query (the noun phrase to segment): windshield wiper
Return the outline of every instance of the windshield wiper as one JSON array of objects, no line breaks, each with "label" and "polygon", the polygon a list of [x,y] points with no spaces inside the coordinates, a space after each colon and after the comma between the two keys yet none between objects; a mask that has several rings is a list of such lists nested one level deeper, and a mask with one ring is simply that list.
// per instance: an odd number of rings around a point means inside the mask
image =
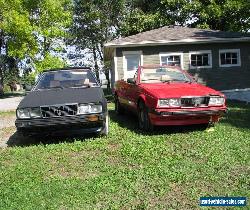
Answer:
[{"label": "windshield wiper", "polygon": [[181,82],[189,83],[191,81],[185,80],[174,79],[172,80],[165,80],[161,82],[165,83],[169,83],[174,81]]},{"label": "windshield wiper", "polygon": [[92,87],[88,84],[89,85],[76,84],[73,86],[67,88],[87,88]]},{"label": "windshield wiper", "polygon": [[54,86],[52,87],[47,88],[49,89],[64,89],[64,87],[60,86]]},{"label": "windshield wiper", "polygon": [[156,80],[160,81],[160,79],[154,78],[151,78],[143,80],[140,81],[145,81]]}]

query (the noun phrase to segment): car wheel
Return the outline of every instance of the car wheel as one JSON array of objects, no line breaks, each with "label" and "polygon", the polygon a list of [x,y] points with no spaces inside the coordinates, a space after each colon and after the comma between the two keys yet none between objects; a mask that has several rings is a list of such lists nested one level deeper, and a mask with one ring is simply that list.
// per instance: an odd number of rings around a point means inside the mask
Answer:
[{"label": "car wheel", "polygon": [[123,108],[122,108],[117,95],[116,97],[115,95],[115,111],[117,114],[121,114],[125,112],[124,111]]},{"label": "car wheel", "polygon": [[138,108],[138,119],[139,127],[141,130],[148,131],[153,131],[154,127],[151,123],[150,120],[148,112],[148,109],[143,102],[140,102]]},{"label": "car wheel", "polygon": [[107,115],[105,120],[105,124],[103,128],[103,129],[100,134],[103,136],[107,136],[109,131],[109,116]]}]

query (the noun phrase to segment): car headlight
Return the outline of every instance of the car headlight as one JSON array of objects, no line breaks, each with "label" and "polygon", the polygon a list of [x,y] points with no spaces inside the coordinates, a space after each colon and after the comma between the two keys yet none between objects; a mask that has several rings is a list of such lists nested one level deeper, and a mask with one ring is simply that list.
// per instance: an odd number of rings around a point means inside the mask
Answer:
[{"label": "car headlight", "polygon": [[179,107],[181,104],[180,99],[169,99],[169,106],[174,107]]},{"label": "car headlight", "polygon": [[78,107],[78,114],[90,114],[101,113],[102,111],[102,105],[100,104],[80,104]]},{"label": "car headlight", "polygon": [[161,107],[169,107],[169,99],[162,99],[158,100],[158,106]]},{"label": "car headlight", "polygon": [[158,107],[177,107],[181,106],[181,102],[180,99],[172,98],[168,99],[160,99],[158,102]]},{"label": "car headlight", "polygon": [[209,101],[209,105],[212,106],[222,106],[225,102],[225,101],[224,97],[210,97]]},{"label": "car headlight", "polygon": [[27,119],[30,118],[30,109],[28,108],[25,108],[21,109],[17,109],[17,118],[23,119]]},{"label": "car headlight", "polygon": [[31,108],[30,111],[30,117],[33,118],[40,118],[41,117],[41,113],[40,108]]}]

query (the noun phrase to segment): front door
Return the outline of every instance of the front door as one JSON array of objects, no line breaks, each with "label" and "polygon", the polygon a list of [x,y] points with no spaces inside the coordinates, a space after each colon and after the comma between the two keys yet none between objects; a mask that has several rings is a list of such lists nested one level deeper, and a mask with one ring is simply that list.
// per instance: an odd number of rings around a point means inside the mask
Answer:
[{"label": "front door", "polygon": [[124,77],[125,79],[129,78],[133,78],[134,77],[135,73],[137,70],[139,65],[141,65],[141,55],[138,53],[127,53],[125,54],[124,55]]}]

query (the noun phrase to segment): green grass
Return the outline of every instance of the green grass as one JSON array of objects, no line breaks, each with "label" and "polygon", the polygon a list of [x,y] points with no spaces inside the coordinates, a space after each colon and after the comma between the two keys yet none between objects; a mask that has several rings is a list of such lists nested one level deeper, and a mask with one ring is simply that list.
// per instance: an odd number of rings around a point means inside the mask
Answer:
[{"label": "green grass", "polygon": [[178,127],[159,129],[152,134],[142,133],[137,129],[135,118],[127,115],[120,117],[116,116],[111,105],[110,110],[110,133],[109,137],[77,139],[38,145],[0,149],[0,209],[131,209],[198,209],[200,196],[243,196],[250,197],[250,110],[250,105],[231,103],[229,113],[215,128],[213,132],[204,131],[195,127]]},{"label": "green grass", "polygon": [[20,97],[25,95],[25,92],[23,91],[19,91],[17,92],[6,92],[2,95],[0,95],[0,99],[8,98],[15,97]]},{"label": "green grass", "polygon": [[13,111],[0,111],[0,117],[6,117],[15,115],[15,111],[11,110]]}]

